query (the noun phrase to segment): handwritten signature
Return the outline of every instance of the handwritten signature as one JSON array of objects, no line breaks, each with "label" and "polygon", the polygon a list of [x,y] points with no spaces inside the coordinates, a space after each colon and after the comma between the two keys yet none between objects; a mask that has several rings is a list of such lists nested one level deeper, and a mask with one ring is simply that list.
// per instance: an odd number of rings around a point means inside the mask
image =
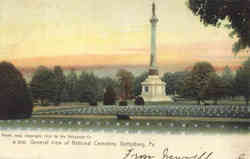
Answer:
[{"label": "handwritten signature", "polygon": [[163,155],[162,159],[208,159],[212,156],[213,152],[207,153],[209,152],[204,152],[201,154],[196,154],[188,156],[181,156],[169,154],[169,152],[168,148],[167,148],[163,150]]},{"label": "handwritten signature", "polygon": [[[169,149],[167,148],[165,148],[162,153],[161,159],[208,159],[212,156],[213,152],[204,152],[201,154],[196,154],[188,156],[184,156],[171,154],[169,153]],[[135,152],[137,151],[133,148],[129,148],[123,157],[123,159],[152,159],[156,157],[156,156],[149,153],[141,153]]]},{"label": "handwritten signature", "polygon": [[126,151],[124,158],[123,156],[123,159],[130,159],[128,158],[133,159],[152,159],[156,157],[154,155],[146,154],[140,154],[137,152],[135,152],[135,149],[131,148],[132,149],[128,149],[127,153]]}]

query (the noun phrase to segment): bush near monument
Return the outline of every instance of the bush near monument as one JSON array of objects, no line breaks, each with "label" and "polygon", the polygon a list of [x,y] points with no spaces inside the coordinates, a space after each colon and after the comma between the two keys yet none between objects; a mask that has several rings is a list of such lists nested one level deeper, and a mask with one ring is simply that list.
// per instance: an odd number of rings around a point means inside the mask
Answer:
[{"label": "bush near monument", "polygon": [[123,100],[119,102],[119,106],[127,106],[128,105],[127,101]]},{"label": "bush near monument", "polygon": [[145,103],[143,98],[139,96],[135,98],[135,105],[144,105]]},{"label": "bush near monument", "polygon": [[15,67],[15,66],[10,63],[6,62],[1,62],[0,65],[0,96],[0,118],[1,120],[6,119],[10,119],[27,118],[31,116],[33,105],[29,90],[24,79],[22,75]]}]

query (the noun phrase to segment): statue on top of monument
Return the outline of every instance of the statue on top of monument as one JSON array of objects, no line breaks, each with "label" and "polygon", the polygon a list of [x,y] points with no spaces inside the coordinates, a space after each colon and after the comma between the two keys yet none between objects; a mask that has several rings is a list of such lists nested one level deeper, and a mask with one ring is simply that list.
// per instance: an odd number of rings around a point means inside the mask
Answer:
[{"label": "statue on top of monument", "polygon": [[155,15],[155,3],[153,2],[152,7],[152,11],[154,17]]}]

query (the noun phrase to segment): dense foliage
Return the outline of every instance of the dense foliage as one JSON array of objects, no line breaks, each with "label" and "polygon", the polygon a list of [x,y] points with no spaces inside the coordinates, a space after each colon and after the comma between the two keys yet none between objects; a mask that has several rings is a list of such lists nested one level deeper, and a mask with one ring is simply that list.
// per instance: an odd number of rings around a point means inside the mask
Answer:
[{"label": "dense foliage", "polygon": [[140,75],[135,77],[133,87],[133,92],[134,96],[138,96],[141,95],[142,90],[142,86],[141,83],[146,80],[146,79],[148,76],[148,72],[145,72],[141,74]]},{"label": "dense foliage", "polygon": [[188,7],[192,10],[193,14],[198,16],[200,17],[200,21],[206,25],[209,25],[220,26],[222,20],[226,20],[230,23],[224,26],[228,27],[234,31],[229,35],[231,36],[235,36],[239,39],[238,40],[234,45],[233,50],[234,52],[238,52],[239,50],[249,48],[250,44],[250,0],[188,0]]},{"label": "dense foliage", "polygon": [[0,119],[6,119],[25,118],[30,117],[32,112],[33,105],[29,90],[24,79],[22,75],[15,67],[15,66],[10,63],[6,62],[1,62],[0,65],[0,96]]},{"label": "dense foliage", "polygon": [[82,102],[91,103],[95,102],[99,99],[100,100],[103,98],[98,96],[102,96],[103,95],[99,94],[103,92],[103,89],[100,88],[100,82],[98,82],[99,79],[92,73],[87,73],[83,71],[81,74],[77,83],[77,89],[78,97],[78,101]]},{"label": "dense foliage", "polygon": [[200,104],[200,102],[205,100],[207,99],[206,90],[208,87],[209,82],[209,78],[211,73],[215,73],[215,70],[211,64],[207,62],[199,62],[197,63],[196,63],[190,73],[185,77],[184,81],[184,85],[182,89],[182,95],[185,97],[193,98],[197,100],[198,104]]},{"label": "dense foliage", "polygon": [[54,67],[55,81],[56,81],[55,84],[55,94],[54,101],[53,101],[55,105],[60,105],[60,104],[62,101],[62,93],[65,86],[65,76],[63,71],[61,67],[60,66],[56,66]]},{"label": "dense foliage", "polygon": [[236,82],[237,88],[239,95],[240,95],[244,97],[247,105],[248,105],[250,97],[250,58],[248,58],[248,60],[244,62],[242,66],[238,69],[236,75],[236,80],[235,78]]},{"label": "dense foliage", "polygon": [[217,104],[218,100],[223,98],[224,96],[225,98],[225,84],[221,77],[214,72],[215,73],[210,73],[209,76],[208,81],[207,88],[205,88],[204,94],[208,100],[209,99],[210,99],[214,101],[214,104]]},{"label": "dense foliage", "polygon": [[[130,72],[126,70],[119,70],[116,77],[119,78],[103,77],[99,77],[94,74],[85,71],[79,72],[71,71],[67,73],[63,71],[59,66],[55,67],[54,70],[41,66],[35,72],[30,84],[33,99],[36,103],[44,105],[53,104],[58,105],[62,102],[67,103],[71,103],[78,102],[87,103],[90,105],[96,105],[101,102],[105,105],[115,105],[118,98],[121,102],[120,105],[126,105],[122,102],[135,97],[135,104],[138,105],[144,104],[143,98],[139,97],[141,94],[141,84],[147,77],[147,73],[145,72],[137,76],[135,76]],[[245,62],[235,75],[227,65],[222,73],[216,73],[216,71],[210,63],[206,62],[199,62],[194,64],[193,68],[189,71],[171,72],[166,72],[162,78],[163,81],[166,82],[166,95],[172,95],[176,102],[186,100],[196,100],[198,104],[206,104],[207,102],[212,100],[216,105],[221,99],[233,100],[237,97],[243,97],[248,102],[250,92],[248,88],[249,81],[248,72],[250,69],[248,62]]]},{"label": "dense foliage", "polygon": [[61,98],[65,101],[63,102],[75,102],[77,101],[77,97],[78,93],[77,92],[78,78],[76,72],[73,70],[71,70],[69,74],[66,77],[66,81],[65,79],[66,84],[65,85],[65,89],[63,91],[63,98]]},{"label": "dense foliage", "polygon": [[181,72],[169,72],[165,73],[162,79],[166,84],[166,93],[167,95],[171,95],[180,94],[182,90],[182,89],[184,86],[184,80],[183,80],[186,76],[188,73],[187,71],[183,71]]},{"label": "dense foliage", "polygon": [[42,66],[40,66],[35,72],[30,84],[33,97],[33,99],[34,99],[42,105],[47,105],[55,100],[56,96],[56,92],[57,84],[56,77],[53,71],[46,67]]},{"label": "dense foliage", "polygon": [[118,77],[119,86],[120,90],[119,93],[120,91],[119,95],[120,93],[120,98],[126,100],[131,98],[133,94],[133,83],[134,77],[132,73],[126,70],[122,69],[118,71],[116,76]]},{"label": "dense foliage", "polygon": [[233,99],[237,94],[235,82],[235,78],[233,73],[231,69],[229,68],[231,67],[226,66],[224,69],[223,73],[222,74],[222,78],[224,85],[224,93],[226,98],[230,98]]}]

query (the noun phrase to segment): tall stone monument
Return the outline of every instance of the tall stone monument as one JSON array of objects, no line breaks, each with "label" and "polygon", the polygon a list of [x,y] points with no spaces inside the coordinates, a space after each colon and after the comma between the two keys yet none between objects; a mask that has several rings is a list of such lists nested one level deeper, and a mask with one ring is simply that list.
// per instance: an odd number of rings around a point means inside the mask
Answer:
[{"label": "tall stone monument", "polygon": [[159,74],[158,67],[157,67],[156,44],[156,33],[157,23],[159,20],[156,15],[155,10],[155,4],[153,1],[152,8],[152,18],[150,19],[151,27],[151,53],[150,60],[149,73],[148,77],[145,81],[141,83],[142,87],[142,92],[141,96],[142,96],[145,102],[150,102],[167,101],[171,101],[173,100],[169,97],[171,96],[166,96],[165,89],[166,83],[161,80]]}]

